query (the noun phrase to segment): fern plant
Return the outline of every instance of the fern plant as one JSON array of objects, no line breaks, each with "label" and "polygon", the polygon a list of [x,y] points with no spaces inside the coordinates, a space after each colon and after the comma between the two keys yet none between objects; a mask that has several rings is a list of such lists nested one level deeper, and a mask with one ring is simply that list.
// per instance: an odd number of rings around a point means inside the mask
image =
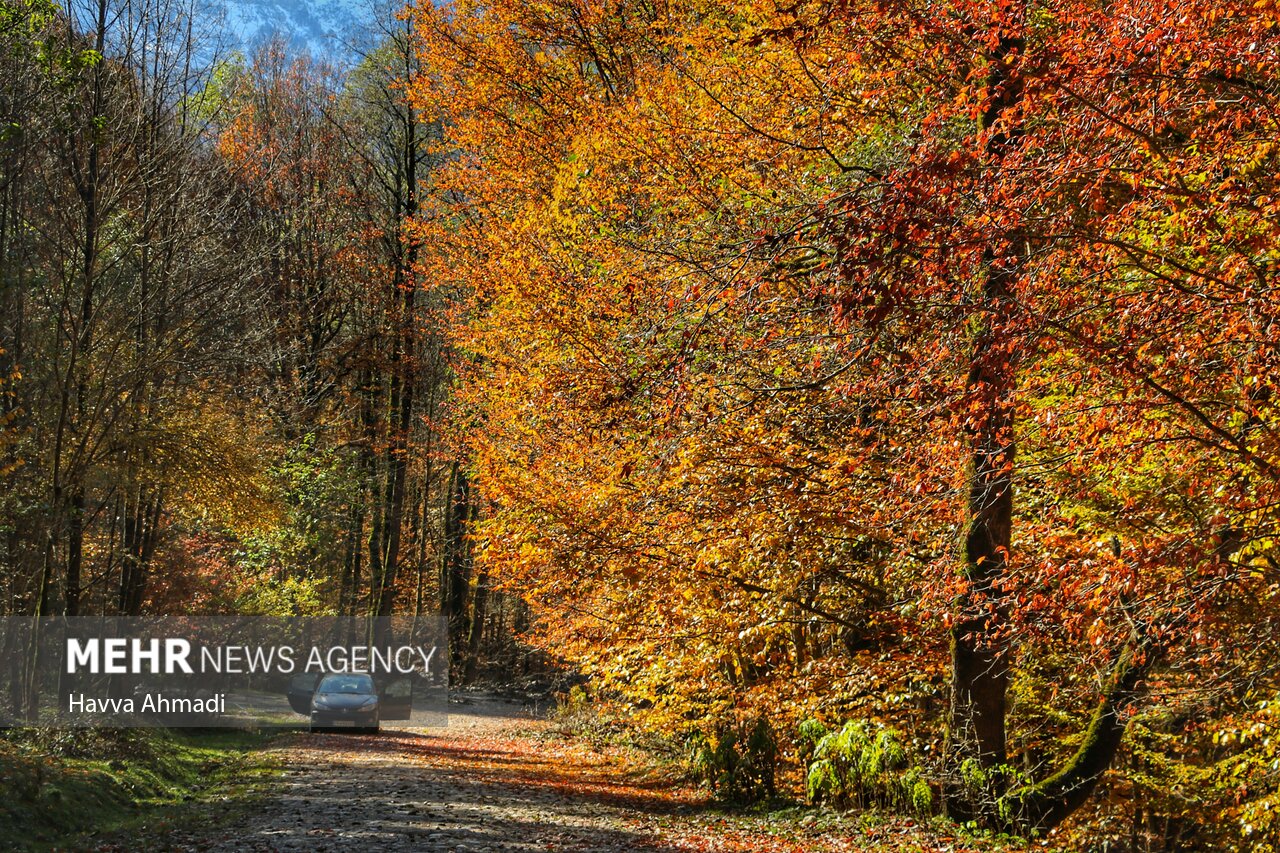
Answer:
[{"label": "fern plant", "polygon": [[[892,729],[873,726],[864,721],[849,721],[839,729],[827,732],[816,739],[808,766],[806,786],[809,799],[815,802],[826,801],[848,808],[876,808],[923,815],[932,813],[934,805],[933,792],[920,770],[912,765],[897,733]],[[802,727],[800,734],[801,744],[815,736],[816,728],[810,727],[807,731]]]}]

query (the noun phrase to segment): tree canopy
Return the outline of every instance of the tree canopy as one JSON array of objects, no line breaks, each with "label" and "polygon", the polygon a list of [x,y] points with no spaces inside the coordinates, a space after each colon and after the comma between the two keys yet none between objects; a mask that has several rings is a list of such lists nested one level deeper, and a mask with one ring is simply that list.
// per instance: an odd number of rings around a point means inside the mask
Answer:
[{"label": "tree canopy", "polygon": [[1278,234],[1280,230],[1280,16],[1271,0],[707,2],[458,0],[379,9],[369,53],[345,69],[271,43],[247,55],[221,55],[198,33],[199,9],[186,0],[52,4],[20,0],[0,5],[0,573],[6,617],[238,610],[274,614],[444,614],[458,683],[555,666],[590,679],[575,696],[694,754],[694,766],[729,798],[769,797],[789,780],[815,800],[928,814],[1092,848],[1263,850],[1280,846],[1277,761],[1280,457]]}]

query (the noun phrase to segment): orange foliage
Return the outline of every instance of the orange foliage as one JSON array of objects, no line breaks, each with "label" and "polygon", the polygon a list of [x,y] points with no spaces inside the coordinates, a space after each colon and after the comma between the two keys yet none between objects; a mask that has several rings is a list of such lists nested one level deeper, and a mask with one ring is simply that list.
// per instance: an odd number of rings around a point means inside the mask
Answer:
[{"label": "orange foliage", "polygon": [[[784,723],[805,715],[892,717],[935,744],[950,612],[963,583],[954,544],[966,511],[970,441],[990,424],[991,402],[966,390],[976,334],[989,334],[1017,388],[1014,421],[1015,532],[1007,568],[988,591],[994,642],[1012,648],[1014,721],[1036,723],[1009,743],[1039,774],[1047,767],[1045,723],[1091,706],[1120,647],[1136,636],[1152,658],[1145,706],[1198,707],[1208,687],[1250,702],[1224,663],[1274,624],[1280,448],[1274,399],[1278,169],[1274,132],[1280,27],[1261,6],[1199,2],[1069,3],[1034,9],[992,2],[800,4],[494,3],[413,9],[425,71],[411,89],[420,109],[446,122],[439,207],[417,225],[434,252],[424,274],[472,297],[456,328],[474,466],[492,510],[480,534],[487,566],[537,606],[540,638],[667,727],[682,728],[742,706],[763,707]],[[990,59],[1001,43],[1022,93],[1015,111],[976,121],[991,104]],[[1021,270],[1008,308],[997,314],[981,295],[986,270],[1014,260]],[[1007,153],[992,161],[992,133]]]}]

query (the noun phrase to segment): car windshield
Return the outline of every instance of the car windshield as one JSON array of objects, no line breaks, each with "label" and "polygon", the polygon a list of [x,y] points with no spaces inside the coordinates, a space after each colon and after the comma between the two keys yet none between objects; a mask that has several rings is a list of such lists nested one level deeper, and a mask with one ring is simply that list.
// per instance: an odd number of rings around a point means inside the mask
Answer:
[{"label": "car windshield", "polygon": [[369,675],[347,674],[345,675],[328,675],[319,684],[316,692],[323,693],[372,694],[374,691],[372,679]]}]

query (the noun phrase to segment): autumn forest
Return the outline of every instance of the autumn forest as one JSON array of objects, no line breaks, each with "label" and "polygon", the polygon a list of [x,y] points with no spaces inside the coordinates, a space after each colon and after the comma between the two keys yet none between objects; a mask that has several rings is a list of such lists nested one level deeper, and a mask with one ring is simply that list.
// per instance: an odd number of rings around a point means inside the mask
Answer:
[{"label": "autumn forest", "polygon": [[358,61],[340,64],[269,41],[250,53],[221,49],[190,0],[0,0],[0,591],[6,617],[234,610],[277,615],[443,613],[456,687],[558,673],[561,699],[678,761],[726,802],[742,805],[784,797],[1052,841],[1066,850],[1280,850],[1280,6],[1271,0],[905,0],[690,2],[567,0],[386,4]]}]

